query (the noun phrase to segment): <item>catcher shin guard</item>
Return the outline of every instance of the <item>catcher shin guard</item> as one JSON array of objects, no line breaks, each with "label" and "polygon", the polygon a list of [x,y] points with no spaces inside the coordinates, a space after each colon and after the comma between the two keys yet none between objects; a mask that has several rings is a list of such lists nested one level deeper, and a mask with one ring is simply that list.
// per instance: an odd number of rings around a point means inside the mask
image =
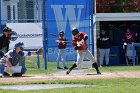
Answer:
[{"label": "catcher shin guard", "polygon": [[72,70],[73,68],[77,67],[76,63],[75,63],[71,66],[73,67],[70,67],[66,73],[67,74],[69,74]]},{"label": "catcher shin guard", "polygon": [[97,74],[101,74],[101,72],[100,72],[96,63],[93,63],[92,66],[93,67],[96,69],[97,73]]},{"label": "catcher shin guard", "polygon": [[[4,63],[1,63],[0,64],[0,76],[3,76],[4,71],[4,67],[5,67]],[[2,62],[4,61],[2,61],[0,60]]]}]

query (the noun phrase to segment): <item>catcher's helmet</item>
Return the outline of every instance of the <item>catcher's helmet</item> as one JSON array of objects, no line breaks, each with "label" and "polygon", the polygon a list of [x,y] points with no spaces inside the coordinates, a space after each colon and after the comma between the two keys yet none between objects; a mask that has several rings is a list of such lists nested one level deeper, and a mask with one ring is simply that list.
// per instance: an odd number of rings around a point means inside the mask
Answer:
[{"label": "catcher's helmet", "polygon": [[78,29],[77,28],[73,28],[72,31],[72,33],[74,36],[79,33]]},{"label": "catcher's helmet", "polygon": [[12,29],[8,27],[4,27],[3,32],[12,32]]},{"label": "catcher's helmet", "polygon": [[60,35],[64,35],[64,31],[60,31],[59,34]]},{"label": "catcher's helmet", "polygon": [[19,42],[15,44],[14,48],[16,49],[16,47],[21,47],[22,48],[24,44],[23,42]]}]

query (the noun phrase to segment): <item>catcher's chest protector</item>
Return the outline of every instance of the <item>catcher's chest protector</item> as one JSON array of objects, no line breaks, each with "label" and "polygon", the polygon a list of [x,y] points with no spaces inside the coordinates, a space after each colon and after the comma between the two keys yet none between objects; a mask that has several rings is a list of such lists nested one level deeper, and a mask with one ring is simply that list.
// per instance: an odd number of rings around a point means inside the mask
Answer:
[{"label": "catcher's chest protector", "polygon": [[11,59],[12,57],[11,62],[14,67],[15,66],[18,64],[20,66],[26,67],[25,66],[25,59],[24,52],[20,51],[22,52],[18,54],[15,52],[11,53]]}]

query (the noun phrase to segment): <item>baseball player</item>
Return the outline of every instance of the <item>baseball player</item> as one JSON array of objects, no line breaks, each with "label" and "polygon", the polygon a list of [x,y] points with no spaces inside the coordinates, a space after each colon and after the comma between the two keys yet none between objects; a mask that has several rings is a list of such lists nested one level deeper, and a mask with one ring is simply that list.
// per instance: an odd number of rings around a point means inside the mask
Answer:
[{"label": "baseball player", "polygon": [[137,33],[136,33],[132,31],[130,31],[132,30],[128,27],[126,31],[126,33],[124,33],[123,41],[124,43],[124,47],[126,59],[127,64],[128,66],[128,62],[131,61],[132,57],[131,53],[129,52],[132,51],[132,43],[134,43],[136,41]]},{"label": "baseball player", "polygon": [[57,63],[57,69],[64,69],[62,68],[59,66],[59,62],[62,61],[64,68],[65,69],[69,69],[68,68],[66,64],[66,50],[65,49],[67,44],[66,40],[67,41],[64,37],[64,33],[65,32],[61,31],[59,32],[59,36],[57,40],[56,41],[58,44],[58,56],[56,61]]},{"label": "baseball player", "polygon": [[24,73],[25,75],[26,70],[27,70],[25,66],[25,61],[23,60],[24,58],[22,57],[29,56],[32,54],[35,54],[39,52],[37,51],[38,52],[23,51],[23,47],[24,43],[23,42],[19,42],[17,43],[16,43],[13,50],[9,50],[4,56],[3,58],[5,62],[5,67],[4,71],[3,76],[10,76],[9,72],[12,73],[13,78],[14,77],[21,77]]},{"label": "baseball player", "polygon": [[86,41],[88,38],[87,34],[83,32],[79,32],[78,29],[74,28],[72,30],[73,37],[74,36],[72,40],[72,44],[75,50],[77,50],[77,62],[72,65],[72,67],[70,67],[66,73],[67,74],[69,74],[73,68],[78,67],[76,66],[81,65],[79,64],[83,61],[84,57],[85,57],[89,58],[92,63],[92,67],[94,67],[96,69],[97,73],[97,74],[101,74],[101,73],[98,68],[97,64],[95,63],[94,58],[90,51],[89,52],[88,47]]},{"label": "baseball player", "polygon": [[106,65],[109,66],[109,58],[110,48],[112,43],[111,39],[107,33],[107,31],[105,30],[101,30],[100,35],[97,39],[97,48],[99,48],[99,57],[100,65],[105,65],[103,63],[105,57],[105,59]]}]

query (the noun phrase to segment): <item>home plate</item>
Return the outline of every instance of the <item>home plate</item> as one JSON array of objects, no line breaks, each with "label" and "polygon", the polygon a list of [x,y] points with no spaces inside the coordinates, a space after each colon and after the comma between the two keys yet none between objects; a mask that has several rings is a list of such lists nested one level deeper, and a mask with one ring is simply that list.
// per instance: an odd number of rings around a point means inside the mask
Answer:
[{"label": "home plate", "polygon": [[8,85],[0,86],[0,89],[7,89],[20,90],[34,90],[47,89],[61,88],[66,88],[75,87],[79,87],[92,86],[96,86],[94,85],[90,85],[76,84],[31,84],[29,85]]}]

